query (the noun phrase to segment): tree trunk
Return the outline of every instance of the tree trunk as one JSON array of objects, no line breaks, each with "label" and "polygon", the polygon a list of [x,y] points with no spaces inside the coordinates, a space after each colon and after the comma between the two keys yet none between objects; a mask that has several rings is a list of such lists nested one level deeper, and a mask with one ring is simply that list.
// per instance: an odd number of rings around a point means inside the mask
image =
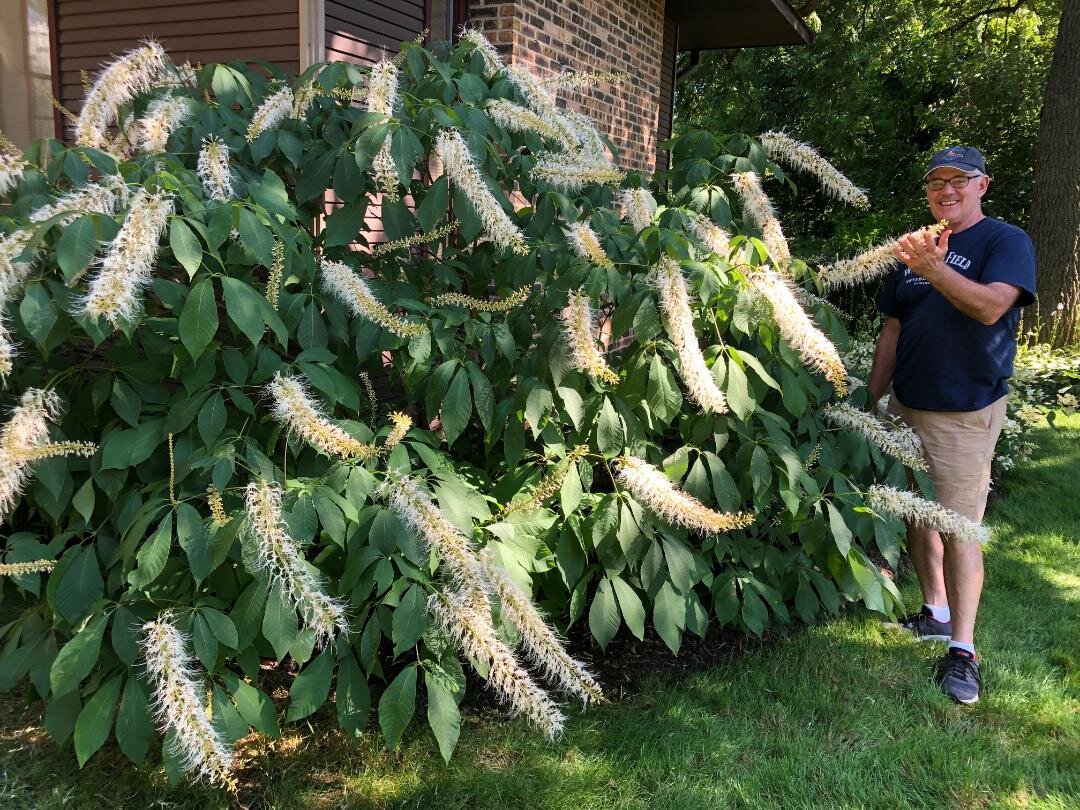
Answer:
[{"label": "tree trunk", "polygon": [[1047,82],[1038,138],[1034,193],[1030,230],[1038,260],[1038,301],[1024,310],[1023,333],[1028,334],[1038,328],[1038,341],[1064,346],[1080,340],[1080,183],[1080,0],[1064,0],[1056,43]]}]

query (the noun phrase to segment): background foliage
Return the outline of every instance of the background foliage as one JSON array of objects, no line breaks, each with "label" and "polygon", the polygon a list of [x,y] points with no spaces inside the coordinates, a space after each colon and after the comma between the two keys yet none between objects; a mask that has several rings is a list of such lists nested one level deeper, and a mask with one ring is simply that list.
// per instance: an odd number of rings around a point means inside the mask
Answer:
[{"label": "background foliage", "polygon": [[[871,243],[899,235],[928,221],[919,181],[930,153],[946,145],[965,142],[983,149],[993,182],[985,200],[985,212],[1027,229],[1029,222],[1040,111],[1061,8],[1060,0],[1023,0],[1010,4],[969,0],[947,3],[919,0],[850,3],[823,0],[810,22],[819,31],[811,46],[749,49],[704,54],[701,69],[678,85],[675,131],[704,128],[717,133],[741,132],[758,133],[779,127],[817,146],[872,195],[869,212],[841,208],[808,183],[789,196],[779,195],[792,239],[807,257],[825,261],[854,254]],[[837,297],[857,318],[873,319],[876,285]]]}]

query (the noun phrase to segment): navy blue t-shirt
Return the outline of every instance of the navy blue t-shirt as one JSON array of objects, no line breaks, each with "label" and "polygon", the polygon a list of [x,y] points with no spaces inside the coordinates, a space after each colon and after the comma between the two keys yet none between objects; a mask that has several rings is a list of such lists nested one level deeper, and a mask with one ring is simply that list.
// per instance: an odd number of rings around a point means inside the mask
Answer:
[{"label": "navy blue t-shirt", "polygon": [[958,233],[950,236],[945,263],[967,278],[982,283],[1005,282],[1022,289],[1017,302],[994,325],[986,326],[962,313],[924,279],[899,262],[888,278],[877,307],[886,315],[897,318],[901,323],[892,388],[903,405],[921,410],[966,411],[982,409],[1006,394],[1016,351],[1016,334],[1021,308],[1035,300],[1035,257],[1032,242],[1021,228],[987,217]]}]

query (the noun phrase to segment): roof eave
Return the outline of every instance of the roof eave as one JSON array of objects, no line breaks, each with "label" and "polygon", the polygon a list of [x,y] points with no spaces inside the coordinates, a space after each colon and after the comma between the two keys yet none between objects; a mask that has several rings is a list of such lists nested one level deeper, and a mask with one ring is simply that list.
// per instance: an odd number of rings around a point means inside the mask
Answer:
[{"label": "roof eave", "polygon": [[668,0],[666,15],[679,24],[679,50],[704,50],[808,44],[813,41],[814,34],[785,0],[720,0],[709,3],[696,2],[692,0]]}]

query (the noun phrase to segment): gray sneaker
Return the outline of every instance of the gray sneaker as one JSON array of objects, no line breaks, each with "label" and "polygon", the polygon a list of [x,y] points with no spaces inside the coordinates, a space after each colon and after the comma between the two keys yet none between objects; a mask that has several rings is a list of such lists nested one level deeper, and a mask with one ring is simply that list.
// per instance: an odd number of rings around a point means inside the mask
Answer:
[{"label": "gray sneaker", "polygon": [[964,705],[974,704],[979,700],[982,682],[979,665],[975,656],[965,650],[957,648],[950,648],[945,656],[938,660],[936,679],[942,691],[953,700]]},{"label": "gray sneaker", "polygon": [[924,607],[919,613],[911,614],[905,616],[895,623],[887,623],[886,626],[903,630],[910,633],[917,639],[921,641],[950,641],[952,634],[951,622],[940,622],[934,619],[932,613]]}]

